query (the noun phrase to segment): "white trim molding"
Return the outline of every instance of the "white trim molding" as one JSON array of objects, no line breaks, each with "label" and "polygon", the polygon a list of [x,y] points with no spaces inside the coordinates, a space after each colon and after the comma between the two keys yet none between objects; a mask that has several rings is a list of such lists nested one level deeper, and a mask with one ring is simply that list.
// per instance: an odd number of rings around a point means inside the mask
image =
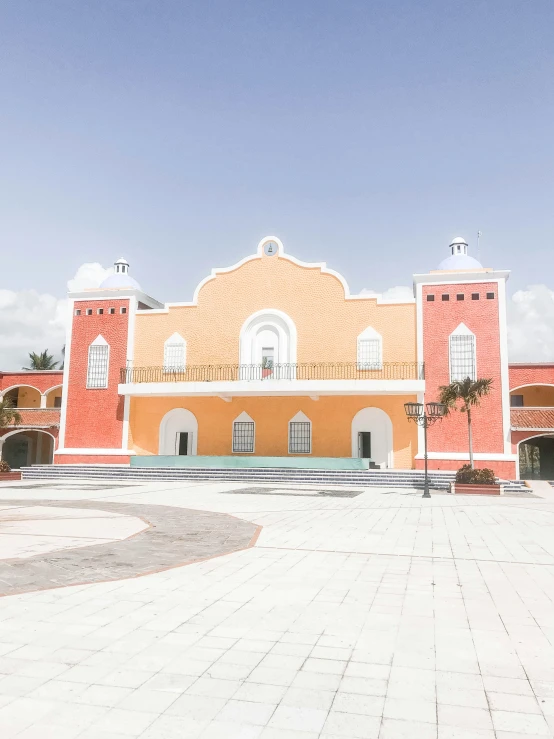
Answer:
[{"label": "white trim molding", "polygon": [[74,316],[74,302],[71,298],[67,300],[67,312],[68,310],[65,344],[64,366],[62,384],[62,402],[60,416],[60,424],[58,441],[59,447],[63,447],[65,439],[65,434],[67,410],[69,384],[71,355],[72,347],[72,331]]},{"label": "white trim molding", "polygon": [[203,397],[217,396],[222,397],[293,396],[352,395],[412,395],[425,391],[425,380],[288,380],[266,379],[251,381],[247,380],[202,382],[164,382],[119,384],[118,394],[127,396],[146,397]]},{"label": "white trim molding", "polygon": [[135,450],[125,449],[120,449],[108,448],[104,449],[100,448],[66,448],[62,449],[55,450],[55,455],[79,455],[102,456],[102,455],[109,456],[123,456],[136,455]]}]

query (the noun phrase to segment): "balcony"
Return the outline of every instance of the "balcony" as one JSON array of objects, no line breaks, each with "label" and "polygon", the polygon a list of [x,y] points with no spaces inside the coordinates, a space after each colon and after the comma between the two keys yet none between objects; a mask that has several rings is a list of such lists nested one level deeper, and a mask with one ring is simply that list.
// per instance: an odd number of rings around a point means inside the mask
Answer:
[{"label": "balcony", "polygon": [[380,366],[364,365],[354,362],[339,363],[310,363],[278,364],[271,366],[252,364],[193,365],[181,370],[158,366],[121,368],[119,393],[123,395],[146,396],[220,396],[226,399],[236,396],[261,395],[303,395],[396,394],[424,392],[424,363],[384,363]]},{"label": "balcony", "polygon": [[510,409],[511,421],[511,429],[514,431],[526,431],[530,430],[554,432],[554,407],[514,407]]},{"label": "balcony", "polygon": [[47,428],[59,426],[60,422],[60,408],[15,408],[21,417],[21,421],[18,425],[10,424],[7,428]]}]

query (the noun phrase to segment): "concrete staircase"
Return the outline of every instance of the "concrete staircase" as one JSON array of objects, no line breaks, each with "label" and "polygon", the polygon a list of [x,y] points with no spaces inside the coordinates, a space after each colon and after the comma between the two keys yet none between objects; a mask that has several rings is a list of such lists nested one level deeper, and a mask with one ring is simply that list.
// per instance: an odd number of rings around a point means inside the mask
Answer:
[{"label": "concrete staircase", "polygon": [[[172,481],[227,482],[294,485],[299,484],[324,485],[373,486],[388,488],[423,488],[424,472],[417,470],[341,470],[266,468],[228,468],[130,467],[119,465],[37,465],[22,468],[22,480],[69,480],[76,479],[147,482]],[[446,490],[454,478],[455,472],[438,472],[434,471],[429,474],[431,488]],[[504,481],[506,492],[531,492],[528,488],[520,481]]]}]

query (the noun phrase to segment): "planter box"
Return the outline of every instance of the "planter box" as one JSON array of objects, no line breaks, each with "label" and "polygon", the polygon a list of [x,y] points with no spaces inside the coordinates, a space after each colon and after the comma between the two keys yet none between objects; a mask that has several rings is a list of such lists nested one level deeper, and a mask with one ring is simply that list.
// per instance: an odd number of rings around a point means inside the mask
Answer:
[{"label": "planter box", "polygon": [[21,480],[21,472],[10,472],[6,473],[0,473],[0,482],[5,481]]},{"label": "planter box", "polygon": [[450,492],[454,494],[466,494],[489,495],[503,495],[504,493],[503,485],[499,484],[488,485],[480,484],[467,484],[451,482],[450,485]]}]

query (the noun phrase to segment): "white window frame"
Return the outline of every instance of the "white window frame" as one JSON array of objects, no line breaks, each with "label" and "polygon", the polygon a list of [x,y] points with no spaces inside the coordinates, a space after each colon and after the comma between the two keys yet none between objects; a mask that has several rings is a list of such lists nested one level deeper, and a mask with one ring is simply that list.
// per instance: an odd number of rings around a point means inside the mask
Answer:
[{"label": "white window frame", "polygon": [[[469,376],[472,381],[477,380],[477,355],[476,336],[464,323],[460,323],[456,329],[449,335],[448,351],[449,357],[449,374],[450,382],[462,381]],[[473,342],[473,377],[467,375],[464,377],[453,375],[453,353],[452,349],[453,341],[452,342],[453,337],[461,337],[472,338]]]},{"label": "white window frame", "polygon": [[[186,358],[187,350],[186,341],[179,333],[175,333],[164,342],[164,346],[163,369],[164,373],[177,372],[184,372],[186,368]],[[182,364],[172,364],[168,363],[168,350],[179,346],[182,352]]]},{"label": "white window frame", "polygon": [[[88,352],[87,370],[86,385],[87,389],[107,389],[109,382],[110,352],[110,346],[104,338],[100,335],[89,345]],[[93,368],[91,365],[91,354],[94,354],[91,350],[101,348],[106,348],[106,367],[104,380],[104,384],[91,384],[91,371]]]},{"label": "white window frame", "polygon": [[[381,370],[383,366],[383,344],[382,337],[373,327],[369,326],[357,337],[357,369],[362,371]],[[366,362],[361,359],[361,351],[363,343],[369,341],[377,343],[378,351],[378,362]]]},{"label": "white window frame", "polygon": [[[255,454],[256,432],[256,426],[255,422],[246,412],[242,412],[232,423],[232,454]],[[235,449],[235,425],[239,423],[252,423],[252,449],[247,451],[245,450],[239,450]]]},{"label": "white window frame", "polygon": [[[287,447],[289,455],[312,455],[312,422],[303,412],[299,411],[288,423],[288,443]],[[292,433],[291,435],[292,425],[298,423],[309,423],[309,451],[291,451]]]}]

